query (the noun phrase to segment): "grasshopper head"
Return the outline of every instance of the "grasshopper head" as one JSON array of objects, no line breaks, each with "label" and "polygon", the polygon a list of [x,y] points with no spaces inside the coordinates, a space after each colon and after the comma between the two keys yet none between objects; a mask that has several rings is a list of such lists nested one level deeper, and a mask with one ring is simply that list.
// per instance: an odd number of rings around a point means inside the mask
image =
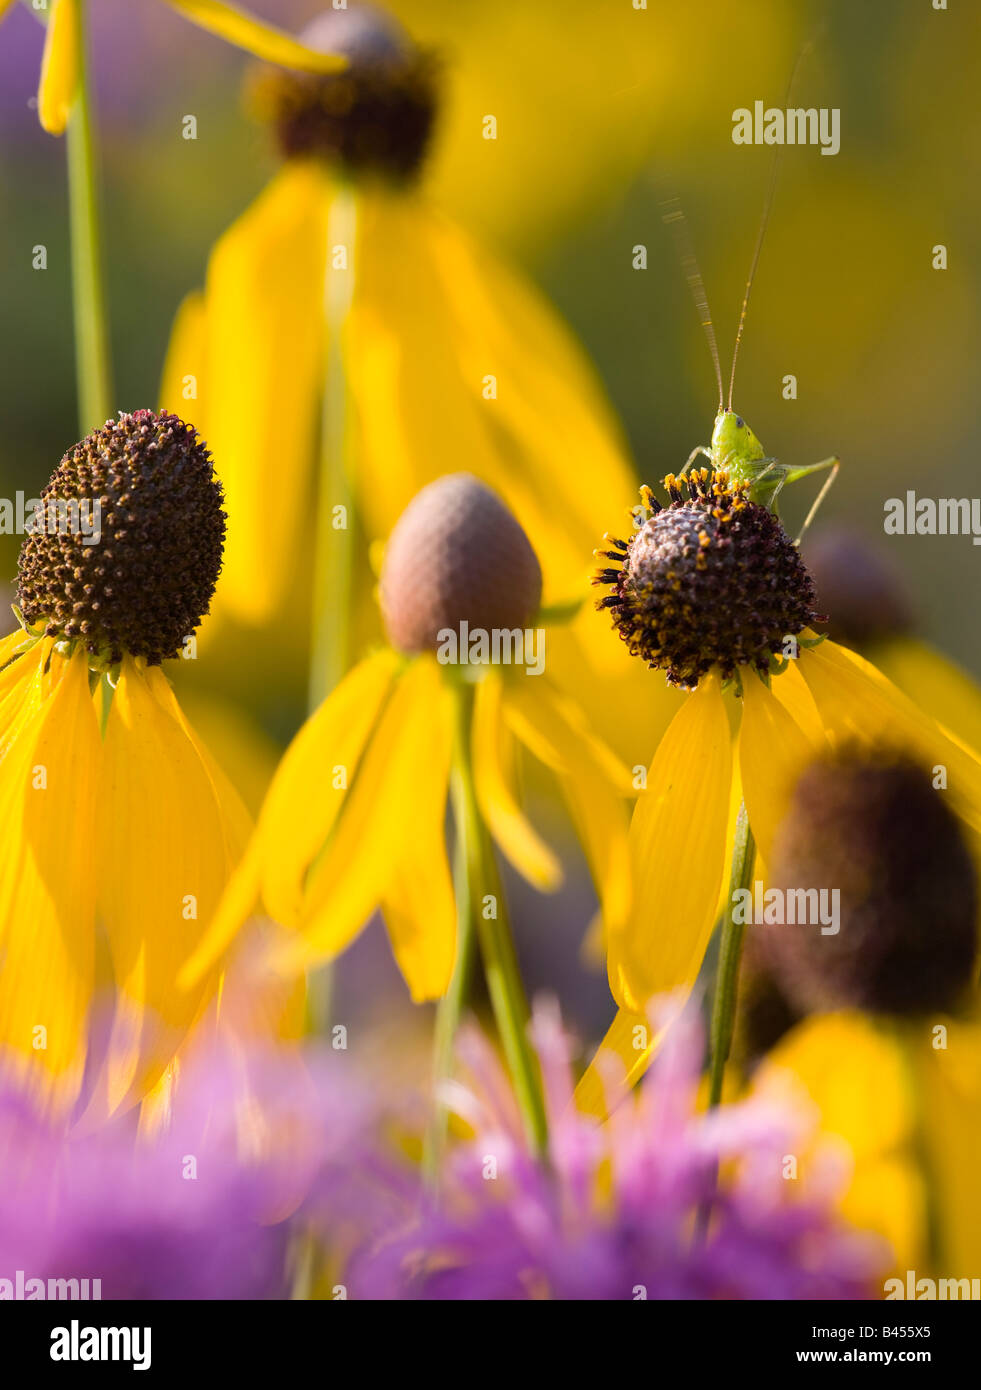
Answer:
[{"label": "grasshopper head", "polygon": [[[719,411],[715,421],[711,442],[711,448],[716,467],[726,467],[733,475],[743,472],[741,466],[765,458],[764,450],[758,439],[743,419],[730,409]],[[745,470],[743,476],[751,476],[750,470]]]}]

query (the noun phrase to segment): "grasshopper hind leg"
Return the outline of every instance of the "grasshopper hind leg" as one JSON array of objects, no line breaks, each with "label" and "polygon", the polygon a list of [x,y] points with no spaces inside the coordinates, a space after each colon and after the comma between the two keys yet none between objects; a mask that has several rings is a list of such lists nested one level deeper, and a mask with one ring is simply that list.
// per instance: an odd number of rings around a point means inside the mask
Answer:
[{"label": "grasshopper hind leg", "polygon": [[829,475],[822,486],[810,509],[794,542],[798,547],[810,528],[839,473],[841,464],[837,456],[833,456],[816,464],[793,470],[787,477],[786,482],[793,482],[819,471],[830,469]]}]

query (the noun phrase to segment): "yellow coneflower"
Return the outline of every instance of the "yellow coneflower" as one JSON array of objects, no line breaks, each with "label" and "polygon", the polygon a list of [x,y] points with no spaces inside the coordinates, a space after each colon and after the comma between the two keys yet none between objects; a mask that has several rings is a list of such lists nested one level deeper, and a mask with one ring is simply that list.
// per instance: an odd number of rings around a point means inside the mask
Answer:
[{"label": "yellow coneflower", "polygon": [[[369,5],[352,5],[317,19],[303,39],[349,58],[349,69],[333,78],[270,71],[256,80],[256,105],[275,131],[284,164],[265,191],[212,248],[204,292],[187,298],[175,322],[161,390],[162,405],[179,410],[189,399],[214,452],[232,518],[219,610],[237,622],[256,626],[298,606],[295,554],[288,539],[310,513],[313,493],[328,505],[327,548],[338,554],[354,524],[333,530],[332,509],[354,510],[369,543],[383,540],[418,489],[460,463],[499,494],[537,545],[548,606],[580,601],[587,577],[597,515],[613,496],[628,506],[637,486],[620,430],[591,368],[569,331],[536,289],[441,213],[426,197],[422,167],[438,118],[439,68],[431,52],[418,48],[395,21]],[[599,635],[586,612],[555,635],[554,666],[577,674],[591,721],[632,765],[674,710],[671,692],[654,692]],[[322,574],[332,583],[331,604],[343,605],[343,577]],[[613,680],[622,693],[615,717],[605,697]],[[266,561],[258,572],[253,559],[260,541]],[[269,487],[269,459],[276,460],[276,486]]]},{"label": "yellow coneflower", "polygon": [[[391,645],[358,664],[307,721],[286,753],[263,806],[254,837],[210,930],[184,973],[192,983],[214,964],[258,902],[293,934],[278,959],[296,970],[340,954],[380,906],[396,961],[416,1002],[450,995],[436,1035],[442,1068],[465,994],[470,941],[479,939],[489,990],[532,1140],[542,1142],[543,1113],[526,1032],[526,1012],[491,847],[491,837],[520,873],[540,890],[558,886],[560,862],[524,817],[512,769],[519,744],[556,773],[590,865],[605,919],[611,926],[626,914],[630,887],[624,796],[630,792],[630,774],[590,732],[577,706],[544,673],[546,630],[535,627],[541,596],[541,569],[525,532],[493,492],[470,475],[456,474],[429,484],[407,508],[388,542],[381,579],[381,605]],[[455,894],[445,846],[445,814],[452,769],[457,853],[463,864],[460,891]]]},{"label": "yellow coneflower", "polygon": [[[467,741],[479,807],[501,850],[530,883],[552,890],[561,882],[561,865],[521,812],[513,772],[516,744],[522,745],[556,773],[568,799],[609,920],[623,917],[629,892],[622,797],[630,794],[630,775],[588,730],[577,706],[542,673],[529,674],[511,640],[545,642],[545,632],[531,628],[539,609],[542,572],[524,531],[490,490],[467,474],[438,479],[412,501],[389,540],[381,582],[382,608],[391,644],[360,662],[299,731],[276,773],[247,854],[187,973],[192,978],[217,957],[260,899],[272,918],[295,930],[285,956],[297,967],[332,958],[341,953],[380,905],[396,959],[416,1002],[441,996],[449,983],[456,952],[455,902],[445,851],[444,820],[455,726],[454,703],[462,691],[472,697],[473,713]],[[509,654],[493,651],[506,638]]]},{"label": "yellow coneflower", "polygon": [[870,544],[868,540],[845,527],[826,527],[809,542],[805,550],[808,566],[814,576],[821,608],[830,614],[829,634],[836,640],[862,653],[919,705],[975,750],[981,747],[981,689],[962,668],[918,634],[913,602],[907,593],[900,573],[888,563],[888,557]]},{"label": "yellow coneflower", "polygon": [[193,428],[174,416],[138,411],[109,422],[67,452],[41,495],[43,506],[25,539],[19,557],[19,630],[2,641],[0,795],[8,843],[0,880],[0,1038],[4,1056],[53,1107],[69,1108],[81,1088],[95,979],[97,923],[105,932],[112,965],[115,1007],[110,1040],[92,1105],[111,1110],[136,1100],[156,1082],[208,994],[213,979],[202,978],[194,991],[177,992],[175,980],[213,912],[250,829],[240,802],[187,722],[160,667],[163,660],[178,656],[208,608],[220,567],[226,518],[210,455]]},{"label": "yellow coneflower", "polygon": [[[884,1234],[893,1246],[897,1277],[978,1275],[981,1252],[981,1209],[970,1163],[981,1135],[981,1039],[977,993],[979,896],[977,876],[964,830],[926,768],[889,754],[852,749],[812,764],[796,787],[787,819],[778,833],[770,882],[800,888],[834,884],[838,897],[834,933],[823,934],[819,925],[753,924],[759,954],[797,1010],[819,1010],[792,1029],[763,1061],[754,1083],[759,1092],[797,1098],[819,1109],[821,1144],[844,1147],[852,1167],[842,1206],[851,1221]],[[808,1154],[801,1158],[800,1178],[806,1191],[811,1169]]]},{"label": "yellow coneflower", "polygon": [[[288,35],[219,0],[163,0],[172,8],[202,28],[268,61],[287,64],[292,68],[320,72],[336,70],[344,61],[321,51],[312,51]],[[77,88],[80,66],[80,0],[51,0],[48,10],[47,27],[38,94],[38,112],[40,123],[50,134],[61,135],[65,130]],[[15,1],[0,0],[0,19]]]},{"label": "yellow coneflower", "polygon": [[[647,518],[628,540],[607,537],[609,565],[596,578],[613,589],[599,606],[608,610],[629,650],[690,694],[658,745],[634,813],[629,836],[635,881],[632,911],[621,930],[607,934],[610,987],[620,1009],[603,1045],[628,1062],[628,1077],[636,1079],[649,1063],[650,1046],[635,1046],[650,998],[662,992],[688,993],[696,978],[723,899],[727,848],[735,840],[731,889],[747,886],[754,864],[753,844],[765,869],[797,777],[822,749],[872,741],[915,755],[928,767],[944,765],[952,803],[975,834],[981,831],[981,763],[860,656],[814,634],[810,625],[816,621],[814,585],[797,549],[769,508],[751,500],[749,484],[731,484],[724,472],[694,471],[686,484],[670,476],[664,480],[671,504],[663,509],[646,488]],[[586,1106],[602,1106],[597,1074],[591,1069],[583,1080],[579,1097]],[[737,783],[746,809],[733,832],[732,807]]]}]

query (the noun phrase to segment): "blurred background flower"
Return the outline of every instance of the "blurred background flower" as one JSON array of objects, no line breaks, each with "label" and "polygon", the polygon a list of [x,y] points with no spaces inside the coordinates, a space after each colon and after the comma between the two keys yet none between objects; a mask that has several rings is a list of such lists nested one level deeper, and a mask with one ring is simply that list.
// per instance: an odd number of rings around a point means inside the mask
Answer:
[{"label": "blurred background flower", "polygon": [[[957,596],[974,592],[977,552],[963,537],[881,536],[883,501],[910,486],[922,494],[971,495],[980,268],[976,233],[981,121],[969,56],[979,50],[981,15],[965,6],[940,14],[919,3],[764,0],[741,6],[710,0],[679,6],[482,4],[482,0],[394,0],[393,9],[419,39],[446,54],[447,105],[426,178],[445,211],[531,275],[577,332],[620,416],[643,477],[658,478],[708,437],[715,397],[701,333],[659,221],[658,186],[673,183],[685,201],[724,344],[733,326],[764,192],[770,151],[731,146],[731,111],[758,98],[779,104],[799,46],[821,20],[824,29],[800,76],[798,104],[841,107],[843,145],[834,159],[810,150],[787,151],[741,362],[740,401],[771,452],[795,464],[838,450],[845,466],[824,513],[885,544],[918,599],[920,633],[976,679],[981,675],[981,631]],[[94,0],[90,6],[120,407],[154,399],[175,308],[206,262],[212,244],[267,184],[277,165],[266,136],[241,111],[242,55],[191,27],[166,5]],[[0,229],[8,344],[1,384],[0,490],[37,492],[75,428],[63,147],[40,132],[34,100],[44,32],[23,5],[13,5],[0,30],[0,177],[11,190]],[[280,751],[299,727],[305,710],[308,614],[296,610],[256,637],[229,622],[205,637],[213,660],[180,663],[180,701],[256,807]],[[607,981],[580,964],[580,931],[593,900],[587,871],[571,855],[565,888],[547,902],[506,873],[519,951],[528,982],[557,988],[569,1014],[594,1039],[608,1020]],[[380,1035],[405,1028],[402,985],[377,922],[345,958],[337,987],[348,1019],[371,1018]],[[605,732],[628,767],[648,760],[652,743],[635,713],[613,705]],[[252,11],[294,33],[324,8],[318,0],[251,0]],[[530,811],[550,843],[560,844],[563,824],[550,782],[528,779]],[[600,678],[554,648],[555,675],[599,705]],[[950,246],[949,269],[934,271],[930,253],[938,241]],[[19,538],[0,536],[10,576]],[[481,138],[485,115],[498,116],[498,140]],[[32,248],[47,248],[47,270],[32,269]],[[787,498],[790,530],[807,502]],[[182,138],[185,115],[197,118],[197,140]],[[797,399],[783,397],[786,374],[797,377]],[[646,270],[633,269],[636,246],[646,247]],[[631,660],[612,638],[610,663]],[[678,696],[650,717],[665,722]]]},{"label": "blurred background flower", "polygon": [[[867,1296],[888,1252],[884,1244],[845,1228],[830,1212],[830,1199],[842,1174],[831,1163],[814,1170],[809,1199],[801,1203],[787,1178],[786,1157],[800,1138],[777,1109],[760,1102],[725,1107],[707,1116],[696,1107],[703,1046],[700,1027],[690,1015],[673,1028],[646,1087],[603,1128],[582,1117],[572,1104],[570,1049],[553,1002],[538,1000],[532,1025],[547,1095],[551,1139],[545,1161],[533,1158],[523,1144],[519,1119],[497,1060],[483,1037],[472,1027],[459,1042],[470,1079],[452,1087],[451,1104],[473,1135],[450,1153],[435,1199],[424,1200],[400,1230],[391,1227],[353,1255],[348,1276],[352,1297],[411,1299],[524,1299],[851,1298]],[[693,1237],[695,1213],[707,1202],[714,1212],[704,1239]]]}]

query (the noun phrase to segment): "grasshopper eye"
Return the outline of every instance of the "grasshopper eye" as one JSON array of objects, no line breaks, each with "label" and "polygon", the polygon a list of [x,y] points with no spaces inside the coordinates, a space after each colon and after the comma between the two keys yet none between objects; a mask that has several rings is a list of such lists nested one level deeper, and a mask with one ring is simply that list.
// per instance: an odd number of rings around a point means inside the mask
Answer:
[{"label": "grasshopper eye", "polygon": [[741,417],[737,417],[736,422],[737,427],[741,429],[745,427],[743,419]]}]

